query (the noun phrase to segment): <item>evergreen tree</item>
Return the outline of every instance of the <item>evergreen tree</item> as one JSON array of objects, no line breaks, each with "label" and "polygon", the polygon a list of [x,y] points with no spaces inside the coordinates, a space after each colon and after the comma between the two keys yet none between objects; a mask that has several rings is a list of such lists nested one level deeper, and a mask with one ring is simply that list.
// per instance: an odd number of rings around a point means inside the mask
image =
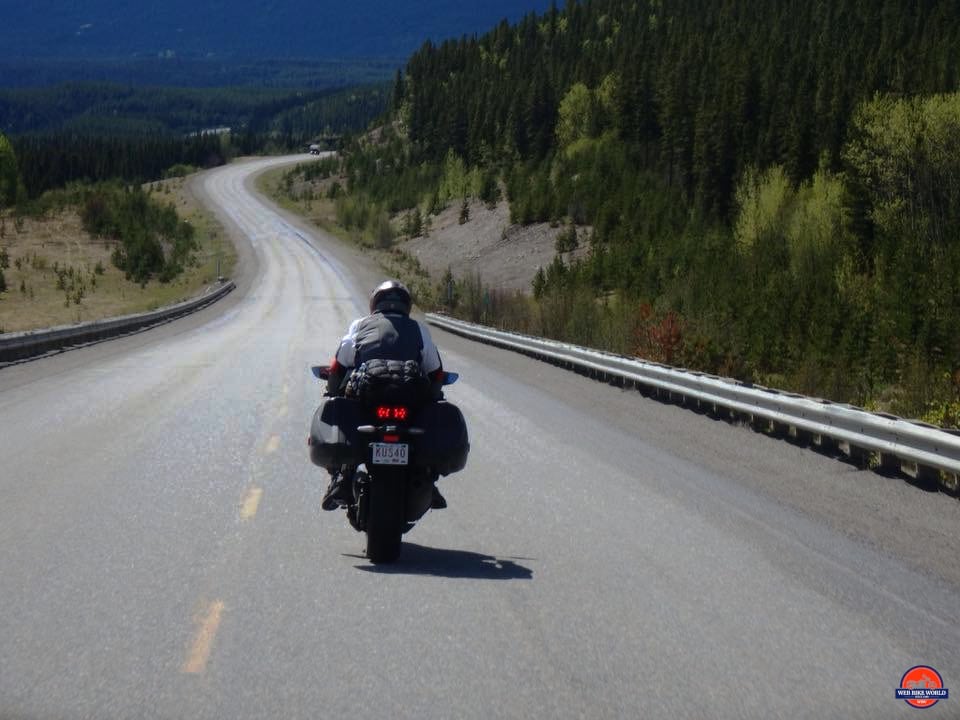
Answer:
[{"label": "evergreen tree", "polygon": [[402,69],[398,69],[396,73],[393,87],[392,106],[395,110],[400,108],[405,100],[406,92],[404,76]]},{"label": "evergreen tree", "polygon": [[15,205],[22,194],[20,177],[16,154],[10,141],[0,132],[0,210]]},{"label": "evergreen tree", "polygon": [[[591,226],[590,251],[567,263],[558,258],[534,277],[535,312],[514,308],[531,328],[566,339],[592,341],[603,335],[622,353],[645,347],[656,354],[739,377],[789,383],[795,389],[850,400],[908,395],[897,386],[907,377],[925,378],[944,397],[943,377],[960,355],[957,297],[960,257],[957,242],[957,171],[951,164],[958,142],[956,92],[960,61],[960,20],[953,0],[903,4],[894,0],[838,0],[828,3],[763,0],[671,3],[624,0],[569,0],[541,16],[529,15],[512,27],[504,22],[482,37],[426,44],[410,58],[402,80],[409,142],[393,136],[376,148],[352,145],[347,163],[350,194],[407,213],[407,226],[422,209],[436,210],[451,152],[465,164],[460,172],[476,178],[473,192],[493,204],[504,181],[513,222],[552,221]],[[488,316],[497,303],[482,306],[480,282],[464,281],[463,313]],[[574,236],[562,233],[556,250],[566,253]],[[917,400],[908,412],[923,413],[926,400]]]}]

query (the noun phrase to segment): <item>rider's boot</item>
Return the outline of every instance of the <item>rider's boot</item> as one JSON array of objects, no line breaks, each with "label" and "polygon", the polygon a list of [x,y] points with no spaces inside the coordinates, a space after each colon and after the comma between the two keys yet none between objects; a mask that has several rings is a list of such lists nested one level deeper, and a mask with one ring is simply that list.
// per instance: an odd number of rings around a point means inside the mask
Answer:
[{"label": "rider's boot", "polygon": [[336,471],[332,474],[330,484],[322,500],[321,506],[324,511],[331,511],[343,506],[350,505],[353,501],[353,473],[350,469],[345,469]]},{"label": "rider's boot", "polygon": [[434,483],[432,491],[431,509],[443,509],[447,508],[447,502]]}]

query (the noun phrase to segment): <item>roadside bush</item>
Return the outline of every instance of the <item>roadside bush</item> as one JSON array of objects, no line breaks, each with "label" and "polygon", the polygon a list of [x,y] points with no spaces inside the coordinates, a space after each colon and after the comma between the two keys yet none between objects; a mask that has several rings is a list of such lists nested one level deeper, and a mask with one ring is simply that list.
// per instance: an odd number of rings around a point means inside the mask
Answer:
[{"label": "roadside bush", "polygon": [[480,192],[480,199],[486,204],[488,208],[492,209],[501,198],[501,191],[495,174],[488,173],[483,176]]},{"label": "roadside bush", "polygon": [[561,253],[570,252],[577,249],[579,242],[576,227],[572,222],[568,228],[557,237],[555,245],[556,252]]},{"label": "roadside bush", "polygon": [[381,249],[385,249],[390,247],[395,236],[395,232],[390,222],[389,215],[381,209],[374,217],[371,230],[375,246]]},{"label": "roadside bush", "polygon": [[423,231],[423,219],[421,214],[419,208],[415,208],[405,214],[401,230],[402,233],[412,238],[420,236]]},{"label": "roadside bush", "polygon": [[100,185],[89,191],[81,207],[81,215],[84,227],[91,235],[120,241],[110,257],[114,265],[125,272],[127,278],[143,284],[155,277],[162,282],[168,282],[177,277],[192,260],[197,247],[193,227],[188,223],[180,220],[172,205],[165,205],[153,200],[138,187],[127,189],[117,185]]},{"label": "roadside bush", "polygon": [[304,180],[309,181],[328,178],[333,174],[339,172],[340,164],[340,159],[336,156],[330,156],[321,160],[297,165],[292,174],[300,174]]},{"label": "roadside bush", "polygon": [[191,165],[180,163],[178,163],[167,169],[163,174],[164,179],[185,177],[196,172],[197,168]]}]

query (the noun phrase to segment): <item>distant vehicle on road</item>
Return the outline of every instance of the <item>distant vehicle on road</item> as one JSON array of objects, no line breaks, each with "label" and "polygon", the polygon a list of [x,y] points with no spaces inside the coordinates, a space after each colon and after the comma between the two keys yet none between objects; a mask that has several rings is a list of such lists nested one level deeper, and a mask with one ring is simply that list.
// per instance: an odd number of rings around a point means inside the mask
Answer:
[{"label": "distant vehicle on road", "polygon": [[321,149],[319,145],[315,144],[311,144],[309,147],[309,153],[313,155],[320,155]]}]

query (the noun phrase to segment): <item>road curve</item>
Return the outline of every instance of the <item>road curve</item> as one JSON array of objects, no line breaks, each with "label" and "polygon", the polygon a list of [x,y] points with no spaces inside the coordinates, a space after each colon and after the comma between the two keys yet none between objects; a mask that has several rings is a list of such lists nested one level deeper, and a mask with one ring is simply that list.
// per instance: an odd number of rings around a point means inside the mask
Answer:
[{"label": "road curve", "polygon": [[[307,367],[329,355],[350,319],[360,311],[375,271],[332,238],[306,229],[251,192],[250,175],[289,157],[228,166],[205,175],[202,191],[240,241],[243,263],[237,299],[218,309],[130,338],[0,370],[0,718],[725,718],[900,718],[915,712],[893,696],[906,669],[931,664],[960,695],[960,561],[957,557],[960,503],[789,445],[517,356],[435,331],[447,367],[462,374],[447,394],[467,415],[473,448],[467,470],[442,481],[450,508],[429,514],[410,534],[399,565],[373,568],[362,557],[363,541],[338,514],[318,511],[326,478],[308,462],[304,436],[320,392]],[[960,718],[960,696],[926,711],[924,717]]]}]

